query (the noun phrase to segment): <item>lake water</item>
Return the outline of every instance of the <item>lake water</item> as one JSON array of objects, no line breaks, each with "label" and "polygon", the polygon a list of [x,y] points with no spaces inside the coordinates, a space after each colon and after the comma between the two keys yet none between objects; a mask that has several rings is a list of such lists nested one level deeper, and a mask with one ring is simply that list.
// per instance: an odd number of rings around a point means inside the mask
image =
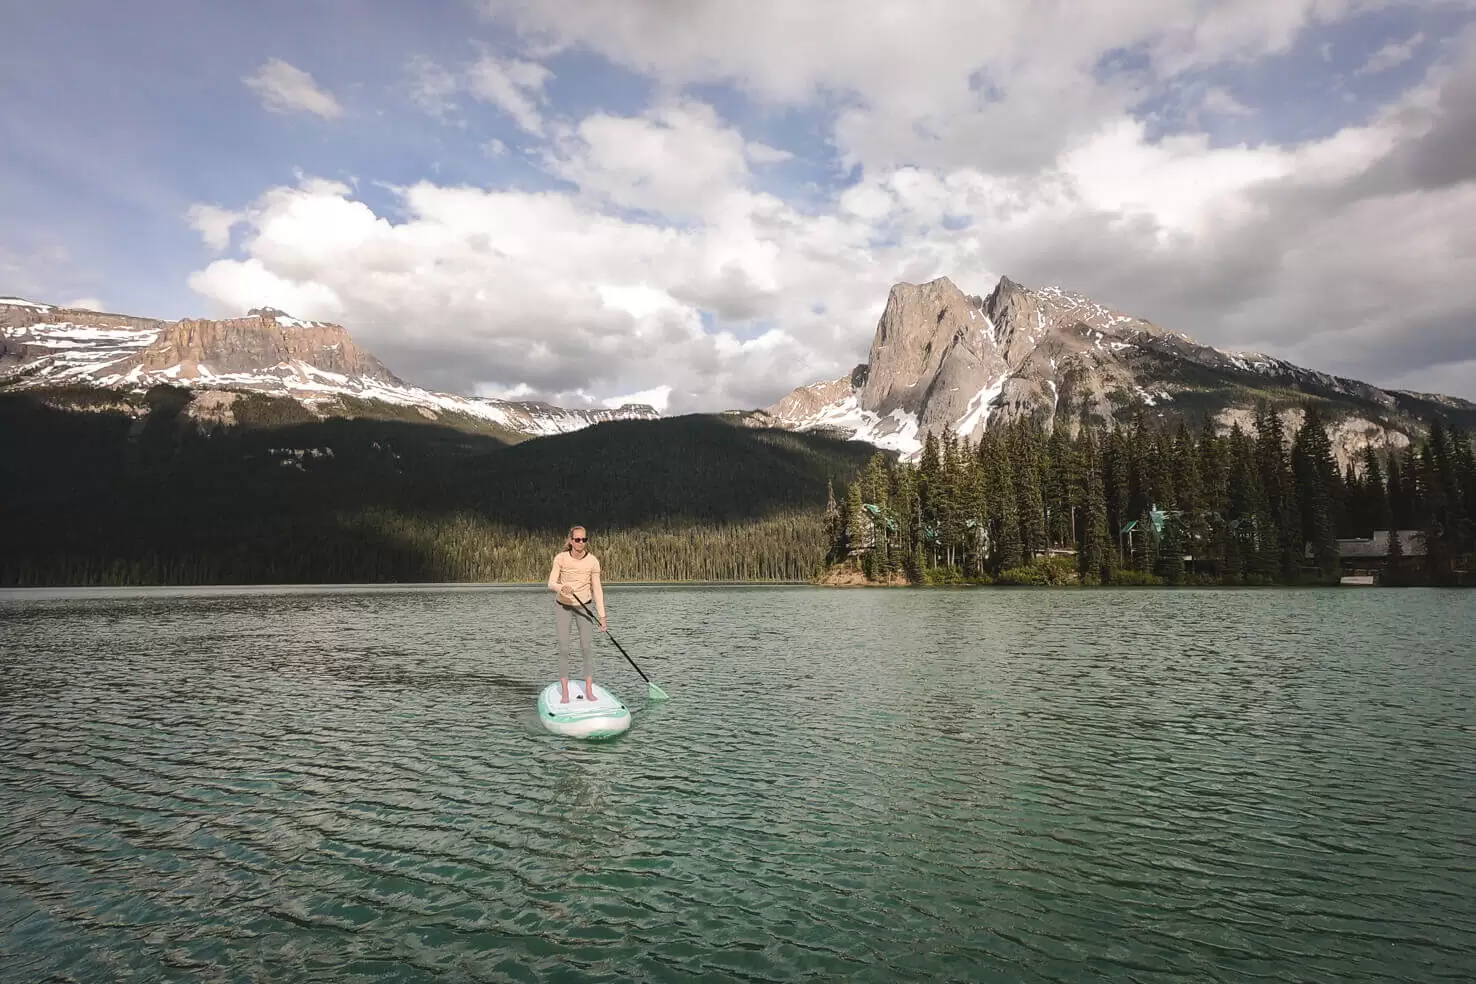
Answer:
[{"label": "lake water", "polygon": [[647,706],[642,681],[602,638],[597,676],[636,712],[630,732],[603,744],[550,736],[533,713],[538,689],[553,677],[551,601],[542,589],[457,587],[0,593],[0,979],[7,981],[1017,980],[1022,981],[1469,981],[1476,959],[1476,593],[1384,590],[1265,591],[878,590],[694,586],[610,588],[611,630],[672,700]]}]

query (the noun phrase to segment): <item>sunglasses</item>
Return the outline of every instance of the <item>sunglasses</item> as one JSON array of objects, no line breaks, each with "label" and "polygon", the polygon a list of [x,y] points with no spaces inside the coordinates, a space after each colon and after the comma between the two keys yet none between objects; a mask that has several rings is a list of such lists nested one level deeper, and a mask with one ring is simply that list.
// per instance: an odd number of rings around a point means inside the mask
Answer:
[{"label": "sunglasses", "polygon": [[572,537],[570,542],[582,543],[587,541],[588,537]]}]

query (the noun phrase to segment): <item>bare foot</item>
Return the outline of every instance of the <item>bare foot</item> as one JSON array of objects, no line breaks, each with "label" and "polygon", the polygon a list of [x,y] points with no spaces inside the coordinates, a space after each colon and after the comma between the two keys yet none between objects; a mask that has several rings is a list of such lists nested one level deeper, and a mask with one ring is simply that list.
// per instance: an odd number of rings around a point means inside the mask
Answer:
[{"label": "bare foot", "polygon": [[586,679],[585,684],[585,694],[587,699],[594,701],[598,699],[598,698],[594,691],[592,679]]},{"label": "bare foot", "polygon": [[569,703],[568,679],[561,680],[562,699],[562,703]]}]

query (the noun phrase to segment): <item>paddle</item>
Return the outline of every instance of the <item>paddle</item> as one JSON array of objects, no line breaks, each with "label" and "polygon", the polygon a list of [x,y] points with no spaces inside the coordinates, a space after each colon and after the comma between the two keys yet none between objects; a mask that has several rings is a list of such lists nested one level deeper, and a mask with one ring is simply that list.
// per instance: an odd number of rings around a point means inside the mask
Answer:
[{"label": "paddle", "polygon": [[[607,629],[605,631],[617,648],[648,685],[648,699],[655,701],[668,700],[669,696],[658,686],[652,682]],[[578,601],[585,614],[592,621],[598,621],[583,601],[576,596],[576,601]]]}]

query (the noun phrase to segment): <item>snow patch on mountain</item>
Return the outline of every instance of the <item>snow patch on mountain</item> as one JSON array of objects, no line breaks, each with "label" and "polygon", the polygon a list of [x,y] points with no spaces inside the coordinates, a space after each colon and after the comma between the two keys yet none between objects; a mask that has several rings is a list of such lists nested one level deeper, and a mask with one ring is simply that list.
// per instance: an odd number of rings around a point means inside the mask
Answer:
[{"label": "snow patch on mountain", "polygon": [[920,426],[916,415],[899,409],[883,415],[861,408],[854,392],[842,399],[825,406],[799,422],[783,421],[791,429],[799,431],[825,431],[843,439],[862,441],[883,449],[897,452],[903,460],[913,460],[920,454],[923,445],[919,436]]},{"label": "snow patch on mountain", "polygon": [[988,418],[994,403],[1001,396],[1009,376],[1005,373],[981,389],[971,400],[964,415],[958,422],[954,429],[955,433],[965,437],[973,437],[976,430],[982,431],[987,429]]},{"label": "snow patch on mountain", "polygon": [[[0,327],[0,382],[19,387],[78,384],[141,392],[161,383],[204,391],[248,391],[295,400],[314,412],[331,413],[338,398],[349,397],[418,410],[427,420],[454,413],[533,437],[566,433],[609,420],[654,419],[660,415],[649,405],[627,403],[615,408],[567,409],[540,403],[510,401],[439,393],[401,383],[386,372],[385,378],[327,370],[301,358],[234,371],[221,371],[204,362],[181,361],[161,368],[150,368],[170,351],[164,322],[152,327],[43,321]],[[254,309],[252,315],[290,329],[339,329],[335,326],[298,319],[271,309]],[[25,309],[18,316],[23,323],[55,309],[48,306],[22,301],[9,306]],[[338,354],[344,343],[325,344],[320,351]]]},{"label": "snow patch on mountain", "polygon": [[31,309],[44,312],[48,312],[54,309],[52,306],[29,301],[21,298],[8,296],[6,297],[0,297],[0,307],[7,307]]},{"label": "snow patch on mountain", "polygon": [[1149,408],[1154,419],[1195,421],[1227,411],[1250,411],[1259,400],[1282,406],[1305,399],[1325,400],[1333,410],[1334,452],[1341,466],[1361,447],[1397,445],[1422,431],[1434,411],[1464,427],[1476,426],[1476,404],[1448,397],[1400,393],[1297,366],[1263,353],[1219,350],[1059,287],[1029,289],[1004,277],[984,299],[966,294],[944,276],[924,284],[894,284],[877,325],[868,359],[849,376],[797,388],[759,415],[770,425],[808,431],[820,426],[886,447],[896,446],[876,439],[878,427],[896,428],[885,416],[899,409],[919,423],[908,444],[949,431],[976,441],[988,427],[1026,418],[1073,433],[1088,419],[1110,426],[1126,425],[1138,408]]}]

